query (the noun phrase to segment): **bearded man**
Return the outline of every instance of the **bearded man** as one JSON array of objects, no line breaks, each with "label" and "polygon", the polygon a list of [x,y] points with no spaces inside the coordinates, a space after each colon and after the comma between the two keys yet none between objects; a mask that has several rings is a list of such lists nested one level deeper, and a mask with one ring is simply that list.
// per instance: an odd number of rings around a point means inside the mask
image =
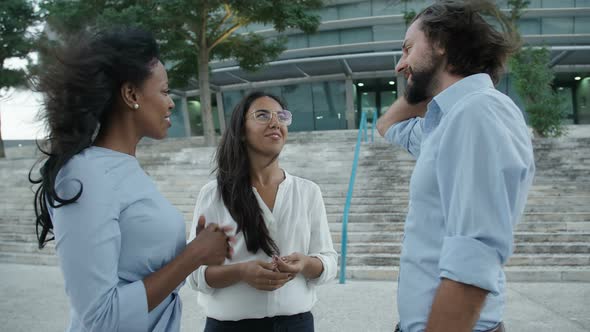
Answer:
[{"label": "bearded man", "polygon": [[400,321],[395,330],[406,332],[426,331],[431,332],[504,331],[502,320],[505,304],[506,282],[503,267],[513,252],[513,231],[523,212],[535,171],[533,151],[529,132],[522,113],[510,98],[494,89],[507,58],[518,46],[508,33],[495,30],[480,14],[483,9],[495,9],[495,4],[478,1],[438,1],[419,13],[407,31],[402,49],[403,54],[395,70],[407,78],[407,86],[404,97],[398,99],[380,119],[377,125],[379,132],[388,141],[404,148],[417,159],[410,183],[409,207],[405,225],[398,284],[398,304]]}]

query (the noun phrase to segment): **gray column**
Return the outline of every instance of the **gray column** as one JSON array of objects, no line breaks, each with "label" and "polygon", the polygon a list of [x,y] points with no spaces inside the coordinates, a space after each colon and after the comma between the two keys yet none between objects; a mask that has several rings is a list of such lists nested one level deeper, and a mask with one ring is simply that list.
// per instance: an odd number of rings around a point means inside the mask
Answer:
[{"label": "gray column", "polygon": [[180,109],[182,113],[185,130],[185,134],[187,138],[191,136],[191,130],[190,117],[188,111],[188,107],[187,98],[188,97],[185,96],[181,97],[181,107]]},{"label": "gray column", "polygon": [[355,121],[356,123],[356,118],[354,100],[354,87],[353,82],[351,77],[347,77],[345,80],[346,102],[346,112],[347,128],[352,129],[356,128]]},{"label": "gray column", "polygon": [[218,117],[220,129],[220,133],[223,134],[226,129],[225,118],[224,110],[222,93],[218,91],[217,93],[216,91],[216,97],[218,113]]}]

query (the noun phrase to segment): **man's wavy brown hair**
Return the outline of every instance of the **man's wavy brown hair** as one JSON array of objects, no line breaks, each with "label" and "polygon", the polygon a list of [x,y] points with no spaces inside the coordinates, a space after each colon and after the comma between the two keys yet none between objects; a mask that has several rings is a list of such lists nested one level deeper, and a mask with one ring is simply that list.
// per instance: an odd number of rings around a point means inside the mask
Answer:
[{"label": "man's wavy brown hair", "polygon": [[[479,73],[486,73],[490,75],[494,83],[498,83],[508,57],[520,48],[520,40],[513,26],[505,15],[499,11],[495,3],[481,0],[461,1],[445,0],[439,1],[423,10],[414,18],[414,22],[419,22],[420,28],[432,44],[445,50],[447,61],[447,68],[451,74],[459,75],[464,77]],[[496,30],[491,24],[498,25],[500,29]]]}]

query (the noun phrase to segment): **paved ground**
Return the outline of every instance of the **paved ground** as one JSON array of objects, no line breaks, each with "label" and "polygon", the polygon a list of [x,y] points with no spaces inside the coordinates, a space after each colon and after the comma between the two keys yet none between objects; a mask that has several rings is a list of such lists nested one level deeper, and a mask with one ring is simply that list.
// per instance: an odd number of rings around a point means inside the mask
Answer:
[{"label": "paved ground", "polygon": [[[64,331],[68,320],[68,303],[63,288],[63,283],[59,269],[55,267],[5,264],[0,264],[0,330],[9,332],[28,331]],[[575,332],[590,331],[590,283],[509,283],[508,302],[506,314],[506,324],[510,332],[533,332],[546,331]],[[317,331],[360,332],[391,331],[392,323],[397,320],[397,307],[395,301],[396,282],[350,281],[344,285],[333,283],[319,288],[319,301],[314,310]],[[196,302],[196,297],[194,292],[186,287],[180,292],[184,302],[182,332],[203,331],[204,317]]]}]

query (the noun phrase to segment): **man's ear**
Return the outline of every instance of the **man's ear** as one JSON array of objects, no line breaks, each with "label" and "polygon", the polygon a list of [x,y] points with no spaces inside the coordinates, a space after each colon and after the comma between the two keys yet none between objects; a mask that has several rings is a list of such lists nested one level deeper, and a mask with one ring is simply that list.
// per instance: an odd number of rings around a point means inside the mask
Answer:
[{"label": "man's ear", "polygon": [[137,87],[134,85],[128,82],[127,82],[123,84],[122,85],[120,89],[121,97],[124,103],[131,109],[137,109],[138,107],[138,94]]}]

